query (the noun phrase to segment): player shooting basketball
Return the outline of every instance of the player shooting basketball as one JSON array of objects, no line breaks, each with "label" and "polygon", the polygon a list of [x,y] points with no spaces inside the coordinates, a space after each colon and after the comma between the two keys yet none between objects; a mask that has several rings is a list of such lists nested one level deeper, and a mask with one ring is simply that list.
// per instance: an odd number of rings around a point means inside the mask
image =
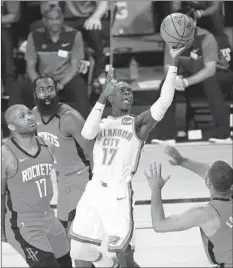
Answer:
[{"label": "player shooting basketball", "polygon": [[161,190],[170,177],[170,176],[163,180],[161,173],[161,165],[157,168],[155,163],[150,165],[150,175],[146,171],[145,173],[152,191],[151,206],[152,225],[156,232],[170,232],[186,230],[195,227],[200,227],[203,244],[208,258],[211,263],[220,267],[233,267],[232,256],[232,229],[233,225],[232,208],[232,202],[233,168],[223,161],[215,161],[211,166],[183,157],[175,147],[168,146],[165,151],[171,159],[169,162],[173,165],[181,166],[195,173],[205,179],[206,184],[210,191],[211,201],[206,205],[192,208],[179,215],[172,215],[165,218],[161,195]]},{"label": "player shooting basketball", "polygon": [[[170,105],[173,99],[175,90],[174,85],[176,77],[179,57],[187,48],[191,43],[191,41],[184,47],[177,50],[171,49],[171,55],[173,59],[173,66],[170,66],[164,83],[161,92],[160,98],[152,105],[150,109],[137,116],[131,116],[130,112],[133,102],[133,91],[129,84],[122,82],[118,82],[113,79],[113,70],[111,67],[107,77],[105,88],[99,99],[93,108],[86,121],[82,130],[83,137],[89,140],[95,139],[95,143],[93,153],[93,160],[94,164],[92,181],[87,183],[87,187],[76,209],[76,216],[70,229],[71,243],[71,255],[73,259],[82,259],[88,261],[92,261],[96,267],[101,267],[105,266],[110,267],[114,266],[114,257],[116,253],[121,267],[135,267],[132,258],[132,252],[129,245],[131,240],[134,228],[133,218],[131,181],[135,172],[136,172],[142,148],[147,138],[150,131],[163,117]],[[111,104],[112,108],[112,116],[102,119],[103,111],[108,100]],[[107,235],[107,241],[108,253],[103,253],[99,247]],[[128,261],[122,260],[122,256],[129,254]]]},{"label": "player shooting basketball", "polygon": [[72,263],[69,254],[69,243],[64,229],[60,221],[56,219],[53,209],[49,206],[53,195],[53,190],[51,176],[51,172],[54,161],[54,158],[48,145],[39,137],[35,137],[36,127],[36,122],[30,110],[25,105],[13,105],[6,110],[5,115],[5,120],[11,132],[11,138],[6,141],[2,146],[2,186],[1,190],[2,198],[1,225],[3,241],[7,241],[18,253],[22,255],[30,267],[72,267]]}]

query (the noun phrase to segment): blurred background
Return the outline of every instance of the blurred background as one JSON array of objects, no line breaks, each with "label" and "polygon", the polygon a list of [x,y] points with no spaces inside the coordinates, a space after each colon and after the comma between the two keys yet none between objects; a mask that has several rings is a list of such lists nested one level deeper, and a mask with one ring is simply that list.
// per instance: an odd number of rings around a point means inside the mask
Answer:
[{"label": "blurred background", "polygon": [[[166,74],[167,67],[169,63],[167,49],[159,33],[161,22],[170,13],[184,10],[197,21],[198,27],[207,30],[207,34],[213,35],[218,45],[219,51],[218,59],[225,57],[224,69],[218,65],[213,76],[199,83],[190,91],[188,87],[183,91],[176,91],[174,102],[162,121],[157,125],[148,138],[148,143],[164,141],[175,142],[195,140],[207,140],[211,138],[216,138],[221,142],[229,142],[229,138],[233,136],[232,128],[233,124],[232,110],[233,96],[232,52],[233,42],[233,20],[232,15],[233,1],[152,1],[148,0],[132,1],[110,1],[101,11],[99,18],[101,22],[101,29],[85,29],[84,23],[98,12],[99,4],[107,1],[71,1],[77,4],[76,8],[77,12],[71,12],[74,7],[67,6],[66,1],[57,1],[63,11],[64,23],[80,31],[83,35],[85,56],[84,61],[85,68],[79,73],[85,82],[85,89],[91,108],[101,93],[109,63],[113,64],[116,78],[130,83],[135,91],[132,113],[137,114],[148,109],[159,96],[162,83]],[[25,56],[26,50],[26,43],[29,33],[43,26],[40,1],[1,1],[1,33],[2,73],[1,77],[2,93],[2,131],[4,138],[9,135],[3,119],[4,112],[8,106],[18,101],[15,97],[27,76]],[[215,132],[222,116],[219,112],[221,103],[215,103],[214,92],[210,93],[213,84],[218,85],[217,92],[221,91],[228,114],[227,122],[228,128],[225,132]],[[105,109],[105,115],[110,114],[110,106]],[[201,60],[205,52],[196,56]],[[192,58],[193,50],[188,56]],[[80,19],[85,22],[79,24]],[[195,75],[196,71],[188,75]],[[215,77],[217,82],[212,82]]]}]

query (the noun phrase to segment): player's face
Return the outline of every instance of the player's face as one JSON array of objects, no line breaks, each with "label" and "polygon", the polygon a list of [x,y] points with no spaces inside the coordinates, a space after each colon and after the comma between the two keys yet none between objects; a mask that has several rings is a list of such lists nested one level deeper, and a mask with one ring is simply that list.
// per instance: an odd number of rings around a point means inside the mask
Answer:
[{"label": "player's face", "polygon": [[55,104],[57,104],[57,94],[56,87],[53,80],[49,78],[45,78],[43,79],[39,79],[36,84],[35,91],[35,95],[39,106],[41,106],[45,108],[48,106],[52,106]]},{"label": "player's face", "polygon": [[63,24],[63,18],[62,14],[61,14],[57,11],[55,10],[47,14],[46,18],[45,19],[45,24],[49,31],[54,32],[58,32],[60,31]]},{"label": "player's face", "polygon": [[35,133],[37,128],[36,122],[34,117],[32,113],[26,106],[22,106],[21,108],[16,111],[13,124],[16,132],[20,134],[26,134]]},{"label": "player's face", "polygon": [[131,108],[133,103],[133,92],[131,88],[123,87],[121,88],[119,88],[115,93],[113,97],[112,106],[113,106],[118,109],[125,112],[130,111]]}]

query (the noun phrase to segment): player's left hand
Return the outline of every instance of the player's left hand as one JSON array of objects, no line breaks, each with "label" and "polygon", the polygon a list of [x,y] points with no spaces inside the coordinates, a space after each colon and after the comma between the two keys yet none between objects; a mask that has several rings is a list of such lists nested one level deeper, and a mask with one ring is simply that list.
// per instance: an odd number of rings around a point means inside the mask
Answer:
[{"label": "player's left hand", "polygon": [[186,43],[186,45],[180,48],[176,48],[169,46],[169,51],[174,63],[174,65],[178,65],[178,62],[180,57],[186,50],[190,48],[194,40],[194,38],[190,40]]},{"label": "player's left hand", "polygon": [[84,26],[84,28],[87,30],[101,30],[102,28],[101,20],[100,19],[96,17],[91,16],[85,21]]},{"label": "player's left hand", "polygon": [[150,166],[149,171],[150,171],[148,175],[147,171],[144,171],[144,173],[148,181],[149,185],[151,189],[152,190],[157,188],[162,189],[168,180],[169,180],[170,176],[170,174],[167,178],[163,178],[161,172],[162,172],[161,168],[161,164],[159,164],[158,169],[156,163],[154,162],[155,163],[151,163]]},{"label": "player's left hand", "polygon": [[204,15],[204,11],[202,10],[195,10],[193,13],[194,19],[199,19]]}]

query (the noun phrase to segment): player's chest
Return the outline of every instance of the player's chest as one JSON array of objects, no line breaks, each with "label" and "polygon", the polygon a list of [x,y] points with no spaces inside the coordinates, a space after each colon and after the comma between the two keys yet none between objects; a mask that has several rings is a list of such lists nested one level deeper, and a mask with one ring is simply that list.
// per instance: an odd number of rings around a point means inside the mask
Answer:
[{"label": "player's chest", "polygon": [[95,145],[104,148],[121,148],[125,149],[129,146],[130,146],[132,142],[134,139],[134,133],[132,127],[133,126],[126,126],[118,125],[114,124],[116,125],[109,125],[105,127],[102,128],[96,139]]},{"label": "player's chest", "polygon": [[59,124],[59,120],[58,118],[54,118],[52,121],[46,124],[43,123],[42,120],[37,120],[37,135],[41,137],[46,141],[47,141],[56,147],[60,147],[60,137]]},{"label": "player's chest", "polygon": [[26,154],[19,154],[17,158],[18,160],[18,166],[14,181],[14,182],[18,181],[19,184],[23,183],[28,183],[37,181],[43,178],[50,178],[53,166],[53,161],[52,157],[46,148],[41,148],[41,149],[40,153],[34,156],[30,156]]}]

